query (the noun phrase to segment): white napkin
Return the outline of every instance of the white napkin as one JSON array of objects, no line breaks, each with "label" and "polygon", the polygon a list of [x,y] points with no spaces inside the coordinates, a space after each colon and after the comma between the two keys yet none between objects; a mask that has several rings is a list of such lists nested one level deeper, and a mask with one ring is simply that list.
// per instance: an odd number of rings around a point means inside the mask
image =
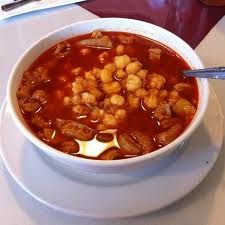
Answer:
[{"label": "white napkin", "polygon": [[[39,1],[36,1],[32,2],[20,7],[10,11],[6,12],[1,9],[0,10],[0,20],[8,18],[14,16],[38,10],[50,8],[59,6],[66,5],[79,2],[86,1],[84,0],[43,0]],[[13,0],[0,0],[0,5],[1,5],[13,2]]]}]

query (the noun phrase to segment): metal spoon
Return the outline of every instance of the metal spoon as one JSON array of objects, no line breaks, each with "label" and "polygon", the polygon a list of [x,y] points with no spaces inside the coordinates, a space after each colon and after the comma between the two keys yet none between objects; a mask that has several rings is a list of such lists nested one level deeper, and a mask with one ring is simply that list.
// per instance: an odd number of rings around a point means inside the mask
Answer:
[{"label": "metal spoon", "polygon": [[188,77],[196,77],[200,78],[217,79],[225,79],[225,67],[214,67],[210,68],[202,69],[192,70],[188,70],[182,71],[185,76]]},{"label": "metal spoon", "polygon": [[17,8],[29,3],[36,1],[42,1],[40,0],[14,0],[14,2],[6,4],[1,6],[1,9],[4,11],[9,11]]}]

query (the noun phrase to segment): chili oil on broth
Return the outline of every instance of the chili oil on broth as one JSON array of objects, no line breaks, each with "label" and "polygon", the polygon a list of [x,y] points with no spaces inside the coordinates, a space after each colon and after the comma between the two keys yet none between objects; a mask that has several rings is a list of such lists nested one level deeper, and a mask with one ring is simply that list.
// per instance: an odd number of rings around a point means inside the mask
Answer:
[{"label": "chili oil on broth", "polygon": [[[47,99],[35,112],[25,112],[21,103],[20,107],[26,121],[33,132],[42,140],[47,144],[63,152],[81,157],[97,159],[120,159],[132,157],[148,153],[156,150],[165,145],[156,141],[156,135],[167,131],[173,127],[170,123],[179,123],[183,128],[176,127],[179,131],[174,139],[181,134],[191,121],[194,115],[193,109],[191,115],[186,116],[182,116],[182,112],[178,115],[171,109],[175,106],[170,107],[172,121],[160,120],[155,118],[154,115],[156,108],[147,108],[142,98],[140,99],[138,108],[132,109],[128,103],[128,94],[135,94],[123,87],[118,94],[124,98],[125,102],[122,109],[126,111],[126,117],[122,122],[120,121],[118,127],[108,127],[108,131],[103,129],[100,133],[112,133],[113,139],[107,142],[100,142],[96,138],[98,126],[101,119],[93,119],[88,116],[84,115],[77,116],[71,109],[72,105],[65,105],[64,101],[65,97],[70,97],[74,95],[72,90],[74,81],[78,76],[84,77],[84,71],[91,71],[95,68],[103,69],[104,66],[115,61],[115,57],[126,55],[131,59],[131,63],[138,60],[142,65],[142,70],[148,70],[146,79],[142,80],[142,87],[147,89],[149,81],[148,76],[154,73],[161,75],[165,78],[166,82],[162,88],[170,93],[165,99],[167,105],[170,94],[174,90],[175,85],[185,83],[187,88],[179,93],[179,97],[188,101],[191,106],[184,101],[177,107],[179,112],[181,106],[188,108],[192,106],[196,108],[198,101],[198,92],[197,83],[194,78],[184,78],[180,71],[190,68],[186,62],[177,54],[172,50],[158,42],[137,35],[121,32],[101,32],[103,36],[108,36],[114,48],[109,50],[90,48],[77,44],[83,40],[90,39],[93,34],[87,34],[79,36],[66,40],[67,45],[62,52],[61,56],[54,54],[59,45],[54,46],[46,51],[35,60],[28,70],[31,74],[36,68],[43,67],[48,70],[48,77],[50,81],[43,80],[30,90],[33,94],[35,90],[43,90],[47,95]],[[57,119],[59,119],[78,122],[94,130],[93,139],[86,141],[78,140],[68,135],[63,134],[61,128],[56,126]],[[158,49],[160,51],[160,60],[151,60],[150,57],[149,49]],[[41,127],[31,121],[36,115],[40,116],[46,123]],[[97,77],[98,88],[103,92],[99,102],[110,96],[101,89],[102,84]],[[82,67],[82,72],[77,76],[71,73],[72,69]],[[126,82],[127,76],[123,79],[119,79],[114,75],[117,71],[113,73],[113,81]],[[75,139],[74,150],[71,152],[68,147]],[[117,47],[121,45],[125,47],[122,53],[118,53]],[[107,55],[102,62],[98,56],[107,52]],[[150,150],[146,151],[147,145],[151,146]],[[124,36],[125,40],[119,38],[120,35]],[[49,138],[45,137],[44,128]],[[126,144],[125,150],[120,146]],[[94,106],[89,105],[91,109],[93,112]],[[25,96],[29,100],[34,98]],[[67,143],[63,148],[62,143]],[[161,128],[163,124],[167,128]],[[81,50],[87,49],[86,53]],[[20,87],[23,87],[23,80]],[[54,132],[51,135],[51,128]],[[146,149],[144,152],[140,148]],[[151,142],[147,141],[151,138]],[[19,101],[21,100],[18,94]],[[128,149],[133,149],[133,152]]]}]

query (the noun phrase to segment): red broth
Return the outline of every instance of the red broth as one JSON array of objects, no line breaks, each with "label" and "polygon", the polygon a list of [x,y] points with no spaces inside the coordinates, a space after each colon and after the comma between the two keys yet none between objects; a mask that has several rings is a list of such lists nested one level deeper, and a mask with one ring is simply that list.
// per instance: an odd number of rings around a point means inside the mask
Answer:
[{"label": "red broth", "polygon": [[[69,39],[50,48],[38,57],[24,74],[17,95],[21,110],[26,121],[34,134],[47,144],[65,153],[86,158],[107,160],[128,158],[149,153],[158,149],[168,144],[178,137],[190,123],[195,113],[198,102],[198,89],[196,80],[192,78],[185,78],[180,71],[190,68],[186,62],[175,52],[169,48],[153,40],[137,35],[121,32],[97,32],[93,34],[86,34]],[[110,45],[110,49],[98,49],[91,47],[87,47],[88,41],[93,44],[93,38],[99,46]],[[81,41],[91,39],[84,43]]]}]

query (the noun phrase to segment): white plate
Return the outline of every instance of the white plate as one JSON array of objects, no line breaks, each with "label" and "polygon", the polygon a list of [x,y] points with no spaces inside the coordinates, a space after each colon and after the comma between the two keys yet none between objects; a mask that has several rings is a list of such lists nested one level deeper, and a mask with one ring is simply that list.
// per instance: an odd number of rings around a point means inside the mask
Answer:
[{"label": "white plate", "polygon": [[18,130],[13,123],[7,110],[6,103],[2,106],[0,121],[1,153],[5,165],[9,172],[16,181],[23,189],[37,200],[50,207],[64,212],[81,216],[102,218],[125,217],[137,215],[157,210],[170,204],[180,199],[193,190],[206,176],[214,164],[220,152],[223,140],[223,115],[217,97],[212,89],[208,109],[202,124],[183,149],[181,153],[164,162],[156,168],[148,168],[131,173],[121,174],[109,174],[103,175],[83,173],[75,170],[72,178],[61,174],[58,169],[51,165],[50,166],[47,158],[38,154],[36,147],[27,141]]}]

